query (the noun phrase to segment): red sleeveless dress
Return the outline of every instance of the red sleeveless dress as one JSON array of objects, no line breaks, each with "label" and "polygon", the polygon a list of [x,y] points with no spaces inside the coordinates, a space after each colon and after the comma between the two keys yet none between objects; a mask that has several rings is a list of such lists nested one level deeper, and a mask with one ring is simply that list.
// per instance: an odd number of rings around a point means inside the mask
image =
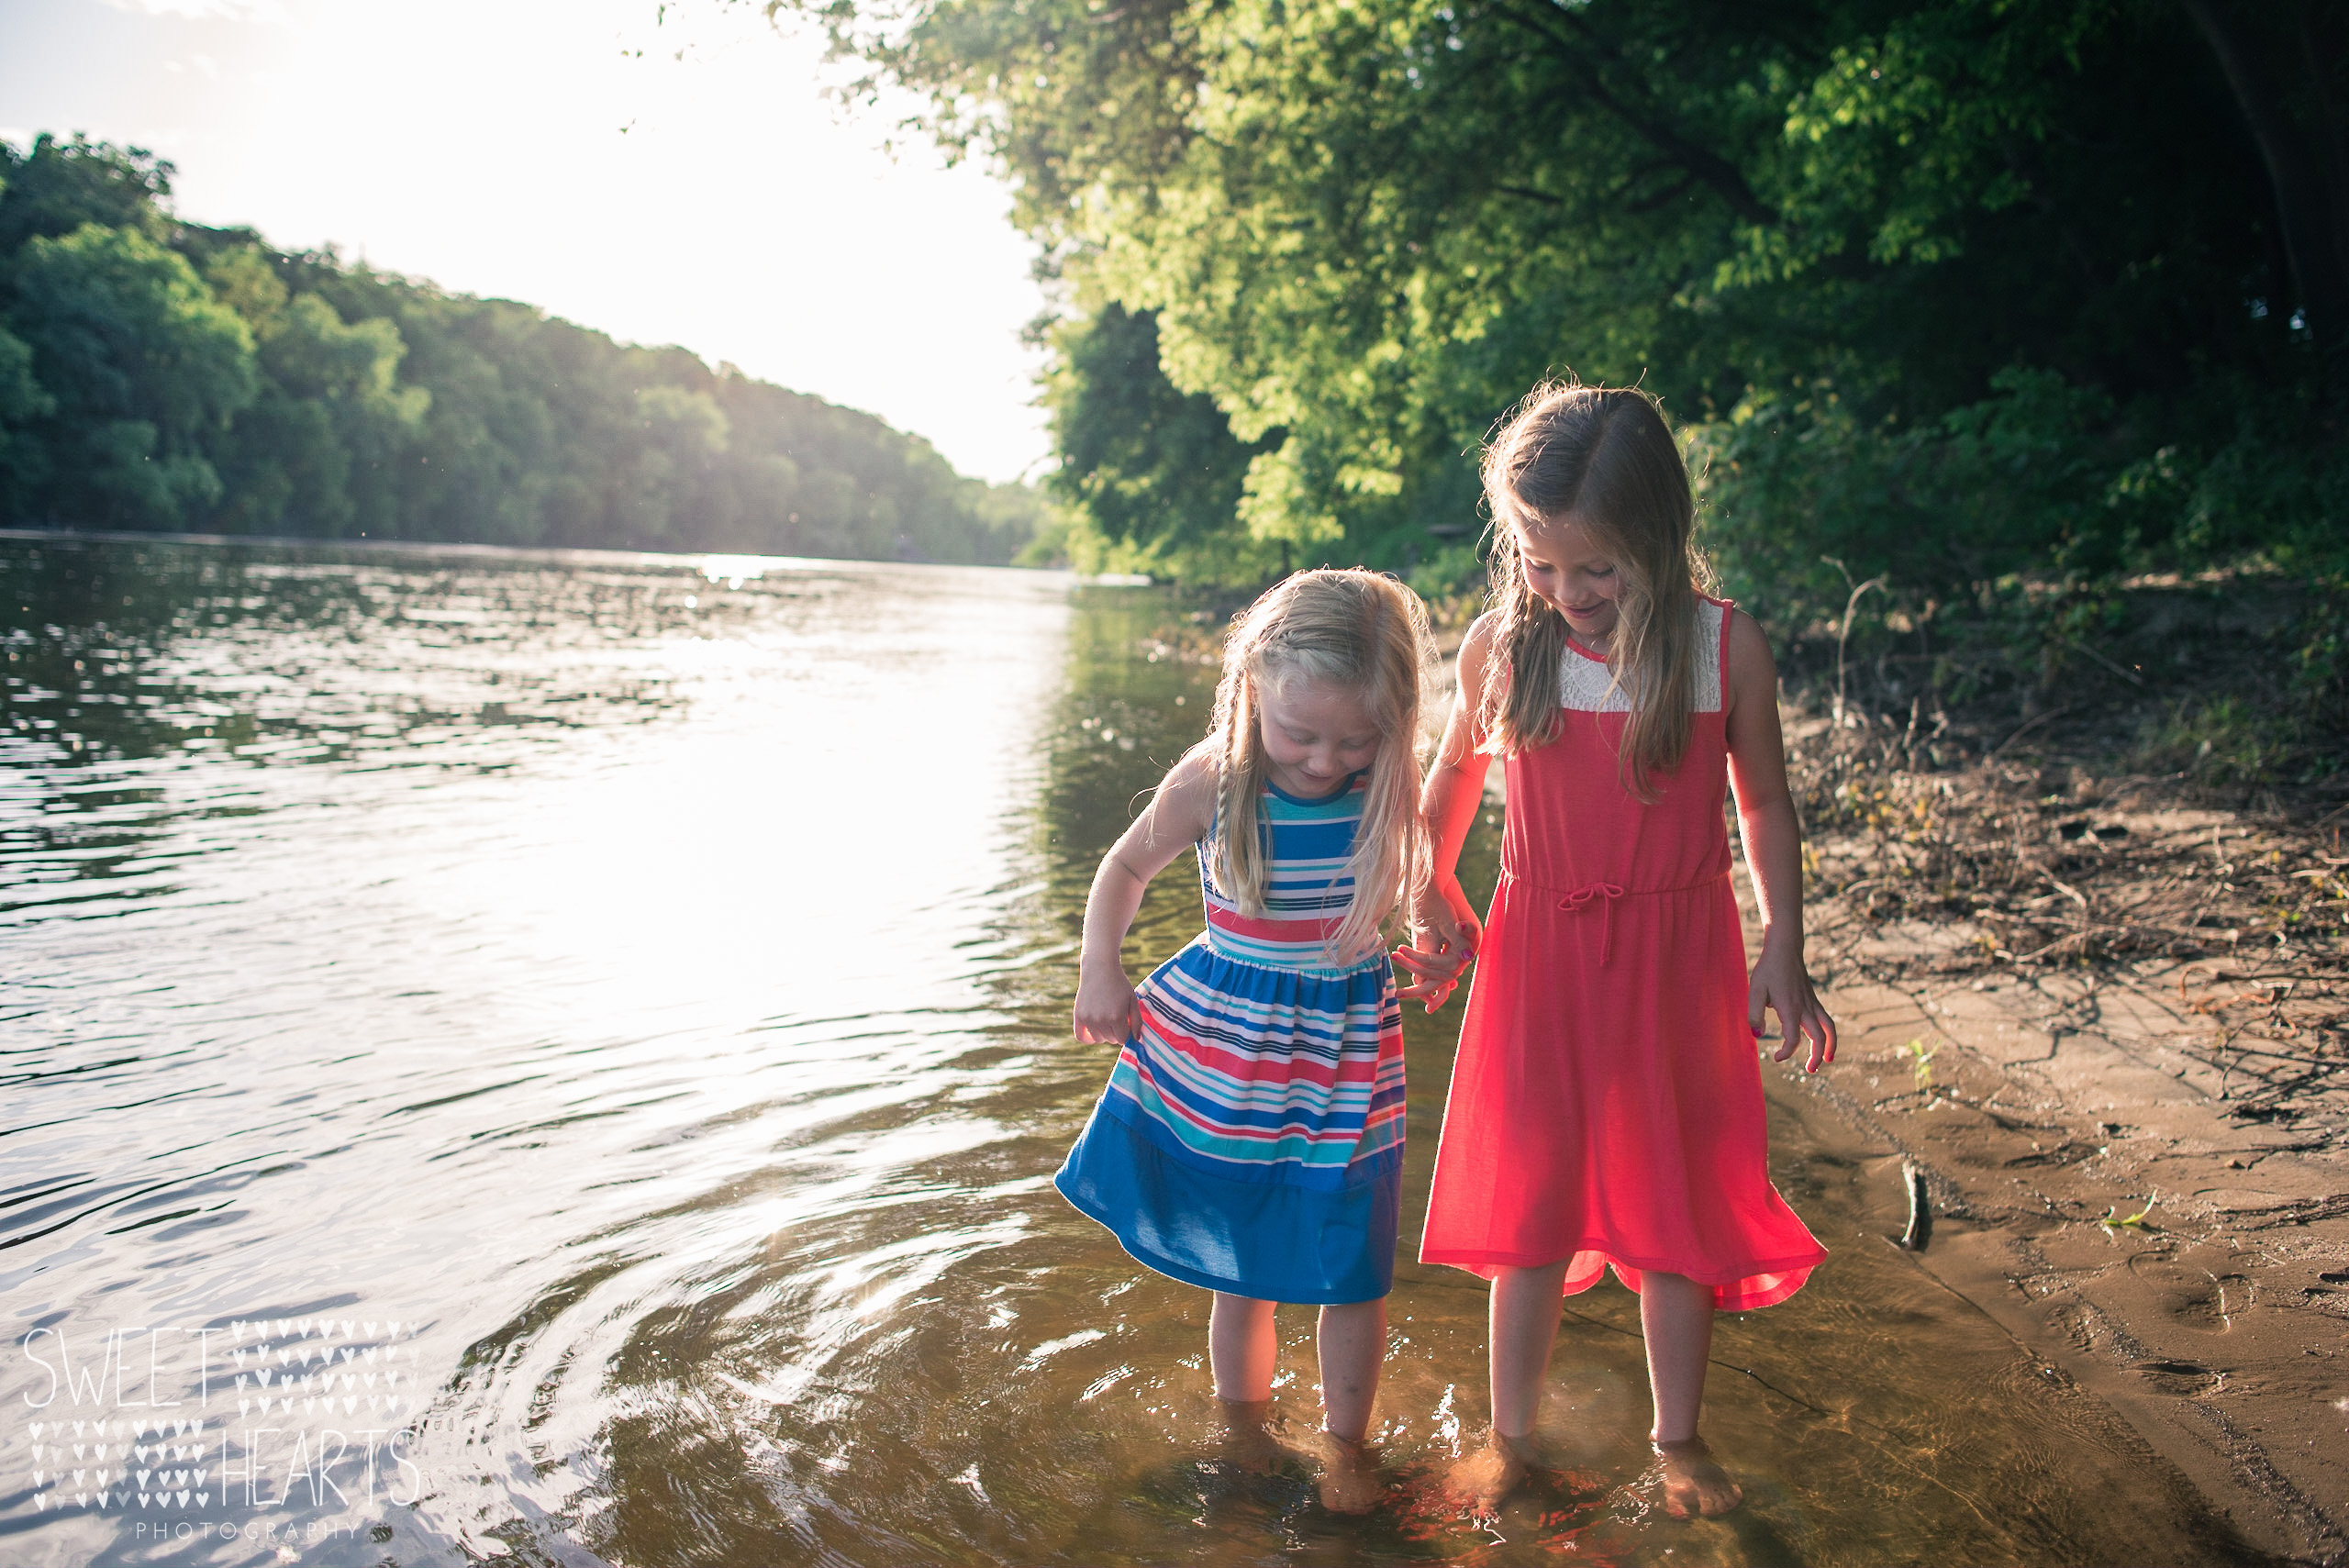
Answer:
[{"label": "red sleeveless dress", "polygon": [[1798,1291],[1825,1251],[1770,1183],[1757,1047],[1747,1020],[1747,972],[1725,819],[1728,604],[1704,598],[1698,604],[1699,662],[1687,752],[1654,803],[1641,803],[1620,781],[1616,751],[1627,717],[1601,659],[1570,647],[1563,673],[1564,728],[1554,742],[1508,757],[1502,866],[1462,1029],[1435,1169],[1420,1259],[1478,1272],[1567,1261],[1565,1292],[1586,1290],[1609,1266],[1634,1291],[1644,1270],[1675,1273],[1711,1285],[1723,1310],[1771,1306]]}]

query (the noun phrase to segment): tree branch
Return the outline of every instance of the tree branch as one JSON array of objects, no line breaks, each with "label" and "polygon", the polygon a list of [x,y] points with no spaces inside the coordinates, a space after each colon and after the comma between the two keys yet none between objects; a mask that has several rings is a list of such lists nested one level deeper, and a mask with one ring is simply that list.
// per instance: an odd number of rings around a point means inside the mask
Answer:
[{"label": "tree branch", "polygon": [[[1542,20],[1504,4],[1494,6],[1494,14],[1542,39],[1554,60],[1564,66],[1588,97],[1719,195],[1739,217],[1760,226],[1776,227],[1780,216],[1756,195],[1735,164],[1691,140],[1654,115],[1638,109],[1608,86],[1600,68],[1583,46]],[[1597,39],[1580,15],[1564,11],[1561,19],[1588,39]]]},{"label": "tree branch", "polygon": [[2306,139],[2283,113],[2281,90],[2238,14],[2217,0],[2179,0],[2211,48],[2266,166],[2293,277],[2309,326],[2322,340],[2338,340],[2349,332],[2349,263],[2334,242],[2335,218]]},{"label": "tree branch", "polygon": [[1654,194],[1627,205],[1626,211],[1642,215],[1658,210],[1683,195],[1694,180],[1694,176],[1684,172],[1683,176]]}]

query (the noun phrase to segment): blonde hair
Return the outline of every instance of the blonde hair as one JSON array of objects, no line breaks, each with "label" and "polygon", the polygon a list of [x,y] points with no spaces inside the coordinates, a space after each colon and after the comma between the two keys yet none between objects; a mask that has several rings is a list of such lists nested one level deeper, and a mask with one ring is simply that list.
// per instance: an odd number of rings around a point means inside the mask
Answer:
[{"label": "blonde hair", "polygon": [[1418,807],[1419,702],[1431,651],[1427,612],[1417,595],[1391,576],[1359,569],[1297,572],[1270,589],[1237,617],[1225,649],[1210,736],[1199,744],[1217,767],[1218,806],[1211,843],[1205,850],[1216,885],[1248,916],[1264,914],[1266,848],[1258,806],[1269,769],[1262,740],[1262,687],[1301,677],[1359,695],[1381,735],[1346,873],[1354,882],[1352,907],[1326,943],[1331,953],[1348,962],[1370,950],[1387,914],[1430,862],[1430,846]]},{"label": "blonde hair", "polygon": [[1569,629],[1563,616],[1533,593],[1526,579],[1513,526],[1532,529],[1570,521],[1613,563],[1619,575],[1618,618],[1607,650],[1611,690],[1623,693],[1631,709],[1618,748],[1620,775],[1636,798],[1655,799],[1658,775],[1672,773],[1687,747],[1697,653],[1696,595],[1712,574],[1693,537],[1695,506],[1687,467],[1655,399],[1638,390],[1553,382],[1537,387],[1511,412],[1486,450],[1481,473],[1491,515],[1490,596],[1502,680],[1486,680],[1477,718],[1489,748],[1509,754],[1555,740],[1561,724],[1562,678]]}]

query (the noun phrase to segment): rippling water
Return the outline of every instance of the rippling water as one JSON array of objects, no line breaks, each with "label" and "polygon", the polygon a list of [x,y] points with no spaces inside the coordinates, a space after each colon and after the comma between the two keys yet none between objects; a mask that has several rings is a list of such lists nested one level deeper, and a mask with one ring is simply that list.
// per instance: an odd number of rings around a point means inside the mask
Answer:
[{"label": "rippling water", "polygon": [[[1644,1398],[1631,1298],[1609,1286],[1570,1302],[1543,1430],[1566,1464],[1482,1531],[1443,1508],[1432,1478],[1482,1412],[1482,1285],[1405,1264],[1379,1419],[1394,1485],[1367,1520],[1323,1514],[1304,1469],[1252,1476],[1218,1458],[1203,1362],[1205,1296],[1141,1271],[1048,1185],[1114,1054],[1070,1041],[1065,1022],[1085,884],[1134,799],[1205,723],[1206,628],[1159,595],[1036,573],[794,562],[732,584],[675,557],[43,542],[0,539],[6,684],[0,729],[0,1559],[11,1562],[748,1563],[1435,1562],[1800,1562],[2253,1561],[2127,1430],[1880,1240],[1898,1221],[1889,1162],[1773,1085],[1778,1180],[1835,1253],[1794,1303],[1721,1324],[1708,1430],[1748,1484],[1749,1507],[1718,1524],[1661,1520],[1640,1469]],[[1413,1199],[1423,1198],[1458,1008],[1411,1023]],[[1136,973],[1197,928],[1196,891],[1170,872],[1136,923]],[[1314,1421],[1308,1313],[1286,1320],[1281,1397],[1300,1428]]]}]

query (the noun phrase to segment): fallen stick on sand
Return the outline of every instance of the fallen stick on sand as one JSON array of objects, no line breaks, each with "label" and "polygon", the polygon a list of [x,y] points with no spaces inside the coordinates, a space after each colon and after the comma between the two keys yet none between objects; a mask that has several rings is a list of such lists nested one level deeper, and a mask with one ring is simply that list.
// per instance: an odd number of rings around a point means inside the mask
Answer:
[{"label": "fallen stick on sand", "polygon": [[1930,1244],[1932,1227],[1932,1207],[1923,1169],[1912,1159],[1903,1159],[1902,1176],[1909,1195],[1909,1208],[1907,1225],[1898,1243],[1902,1249],[1920,1253]]}]

